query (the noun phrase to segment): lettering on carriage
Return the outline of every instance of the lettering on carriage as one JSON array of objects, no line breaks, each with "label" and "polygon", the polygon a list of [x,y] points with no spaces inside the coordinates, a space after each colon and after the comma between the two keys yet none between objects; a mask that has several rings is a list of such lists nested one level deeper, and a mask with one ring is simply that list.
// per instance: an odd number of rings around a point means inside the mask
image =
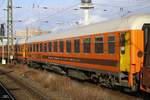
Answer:
[{"label": "lettering on carriage", "polygon": [[120,65],[118,60],[114,60],[108,59],[107,60],[103,59],[95,59],[81,58],[75,58],[71,57],[73,58],[66,57],[62,57],[50,56],[42,55],[44,56],[34,55],[32,54],[31,56],[35,58],[44,59],[52,60],[63,61],[74,62],[81,63],[92,64],[101,65],[108,66],[112,66],[116,67]]},{"label": "lettering on carriage", "polygon": [[82,61],[80,59],[68,58],[56,57],[49,56],[48,59],[53,60],[59,60],[68,61],[77,62]]},{"label": "lettering on carriage", "polygon": [[108,66],[119,66],[119,61],[110,60],[108,59],[109,60],[97,59],[91,59],[77,58],[73,58],[59,57],[55,57],[49,56],[48,59],[51,60],[58,60],[65,61],[74,62],[83,63],[94,64]]}]

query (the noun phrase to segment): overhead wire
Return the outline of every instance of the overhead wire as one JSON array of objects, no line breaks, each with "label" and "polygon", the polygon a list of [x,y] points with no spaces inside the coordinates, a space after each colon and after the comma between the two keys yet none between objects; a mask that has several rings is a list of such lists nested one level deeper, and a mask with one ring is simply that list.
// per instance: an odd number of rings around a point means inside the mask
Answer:
[{"label": "overhead wire", "polygon": [[[95,3],[95,5],[98,5],[98,6],[108,6],[109,7],[119,8],[120,9],[120,14],[122,12],[123,13],[123,12],[127,14],[122,15],[121,17],[128,15],[128,13],[133,13],[140,10],[142,10],[142,9],[147,8],[150,6],[150,3],[146,3],[144,2],[142,3],[140,2],[140,4],[137,4],[135,5],[134,4],[129,6],[114,6],[114,5],[104,4],[104,3]],[[134,9],[134,10],[132,10],[133,9],[133,7],[135,8],[136,7],[138,6],[138,7],[142,7],[142,8]],[[127,9],[130,9],[130,10],[127,10]],[[125,9],[126,9],[126,12]],[[145,6],[143,7],[143,6]],[[118,1],[119,2],[119,1]],[[132,8],[132,9],[131,8]]]},{"label": "overhead wire", "polygon": [[[72,8],[80,4],[81,3],[73,5],[61,10],[57,11],[56,12],[49,15],[44,18],[38,19],[33,22],[30,24],[28,25],[30,25],[37,22],[42,21],[48,18],[48,20],[50,20],[54,17],[60,15],[65,12],[69,10],[71,9],[69,8]],[[122,11],[120,11],[115,14],[120,13],[121,13],[123,12],[126,13],[131,10],[126,10],[126,12],[124,12],[125,7],[126,8],[140,6],[138,5],[146,6],[142,3],[143,4],[138,4],[130,6],[117,6],[108,4],[98,3],[94,3],[95,5],[106,6],[117,8],[120,8],[118,9],[123,8],[123,11],[121,12]],[[36,4],[35,0],[33,0],[33,4],[32,8],[35,8]],[[133,10],[130,12],[128,13],[132,13],[136,11],[137,11],[137,9],[133,9],[135,10]],[[149,7],[150,5],[147,6],[142,8],[139,8],[138,10],[145,8]],[[129,14],[125,14],[125,16],[127,15]]]},{"label": "overhead wire", "polygon": [[[56,13],[51,14],[45,18],[46,20],[46,18],[50,18],[55,17],[55,16],[63,13],[69,10],[71,9],[69,8],[72,8],[80,4],[76,4],[71,6],[70,6],[61,10],[56,12]],[[38,19],[36,20],[32,23],[31,24],[44,20],[44,19]]]}]

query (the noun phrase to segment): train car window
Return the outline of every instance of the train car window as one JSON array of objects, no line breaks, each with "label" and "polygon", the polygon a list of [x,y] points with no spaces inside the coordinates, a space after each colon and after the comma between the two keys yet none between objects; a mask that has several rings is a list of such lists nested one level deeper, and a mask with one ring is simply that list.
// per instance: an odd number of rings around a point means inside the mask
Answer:
[{"label": "train car window", "polygon": [[34,52],[34,44],[31,45],[32,49],[32,52]]},{"label": "train car window", "polygon": [[[32,52],[32,44],[30,44],[30,52]],[[20,50],[19,49],[19,51],[20,51]]]},{"label": "train car window", "polygon": [[31,45],[32,51],[33,53],[34,51],[34,44]]},{"label": "train car window", "polygon": [[44,43],[44,52],[47,52],[47,43]]},{"label": "train car window", "polygon": [[32,44],[32,52],[34,52],[34,44]]},{"label": "train car window", "polygon": [[29,52],[31,52],[31,44],[29,44]]},{"label": "train car window", "polygon": [[37,46],[37,42],[35,45],[35,51],[36,53],[38,49]]},{"label": "train car window", "polygon": [[80,39],[76,39],[75,41],[74,39],[74,52],[76,53],[80,53]]},{"label": "train car window", "polygon": [[[30,53],[30,44],[28,44],[28,50]],[[19,50],[18,49],[18,51],[19,51]]]},{"label": "train car window", "polygon": [[59,41],[59,49],[62,54],[64,51],[64,42],[63,41]]},{"label": "train car window", "polygon": [[56,40],[54,43],[54,52],[57,52],[58,50],[58,44]]},{"label": "train car window", "polygon": [[51,52],[52,52],[52,42],[49,42],[48,51]]},{"label": "train car window", "polygon": [[19,53],[19,44],[17,47]]},{"label": "train car window", "polygon": [[22,52],[23,52],[24,46],[23,44],[21,47]]},{"label": "train car window", "polygon": [[20,48],[20,53],[21,51],[21,45],[19,46]]},{"label": "train car window", "polygon": [[86,53],[90,53],[92,51],[90,50],[91,48],[90,49],[91,39],[89,38],[85,38],[83,41],[83,52]]},{"label": "train car window", "polygon": [[22,52],[22,46],[20,44],[20,52]]},{"label": "train car window", "polygon": [[42,47],[42,43],[40,43],[40,52],[44,51],[42,50],[43,48]]},{"label": "train car window", "polygon": [[32,43],[31,45],[31,52],[33,52]]},{"label": "train car window", "polygon": [[115,52],[115,36],[108,36],[108,53],[110,54],[114,54]]},{"label": "train car window", "polygon": [[35,52],[36,48],[34,43],[33,46],[33,52]]},{"label": "train car window", "polygon": [[30,52],[30,44],[28,44],[28,52]]},{"label": "train car window", "polygon": [[21,52],[23,52],[23,45],[21,45]]},{"label": "train car window", "polygon": [[18,53],[18,45],[16,45],[16,50]]},{"label": "train car window", "polygon": [[95,53],[104,53],[104,41],[103,37],[96,37],[95,40]]},{"label": "train car window", "polygon": [[31,52],[33,52],[32,43],[30,46]]},{"label": "train car window", "polygon": [[17,50],[19,53],[19,45],[17,45]]},{"label": "train car window", "polygon": [[[27,48],[28,46],[28,52],[30,52],[30,47],[28,43]],[[18,46],[17,47],[18,49]]]},{"label": "train car window", "polygon": [[39,47],[37,42],[36,47],[36,52],[39,52]]},{"label": "train car window", "polygon": [[34,44],[32,44],[32,52],[34,52]]},{"label": "train car window", "polygon": [[15,45],[15,50],[17,53],[17,45]]},{"label": "train car window", "polygon": [[36,44],[34,44],[34,52],[36,52]]},{"label": "train car window", "polygon": [[67,40],[66,43],[66,51],[67,53],[71,53],[71,40]]},{"label": "train car window", "polygon": [[31,52],[31,44],[29,44],[29,52]]},{"label": "train car window", "polygon": [[120,44],[121,50],[121,54],[125,54],[125,44],[126,40],[125,39],[125,34],[127,33],[124,32],[122,33],[120,33]]}]

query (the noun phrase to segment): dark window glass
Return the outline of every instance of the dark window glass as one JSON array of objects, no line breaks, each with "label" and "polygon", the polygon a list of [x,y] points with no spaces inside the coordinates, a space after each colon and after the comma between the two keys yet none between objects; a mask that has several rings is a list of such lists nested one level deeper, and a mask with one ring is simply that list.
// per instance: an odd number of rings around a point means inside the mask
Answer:
[{"label": "dark window glass", "polygon": [[[17,45],[17,50],[19,53],[19,45]],[[5,49],[6,51],[6,48]]]},{"label": "dark window glass", "polygon": [[[17,53],[17,45],[15,45],[15,50]],[[2,48],[1,49],[2,51]]]},{"label": "dark window glass", "polygon": [[[30,52],[32,52],[32,44],[30,44]],[[20,50],[20,45],[19,47],[19,52]]]},{"label": "dark window glass", "polygon": [[[20,53],[21,51],[21,44],[20,46]],[[7,48],[8,48],[8,47],[7,46]]]},{"label": "dark window glass", "polygon": [[124,46],[125,46],[125,33],[121,33],[120,38],[120,43],[121,47]]},{"label": "dark window glass", "polygon": [[34,44],[33,44],[33,51],[34,53],[36,49],[36,45]]},{"label": "dark window glass", "polygon": [[[30,52],[30,45],[28,45],[28,52]],[[18,49],[18,45],[17,47],[17,51],[20,51]]]},{"label": "dark window glass", "polygon": [[125,54],[125,45],[126,41],[125,36],[126,33],[124,32],[125,33],[120,33],[120,45],[121,49],[120,47],[121,53],[121,54]]},{"label": "dark window glass", "polygon": [[59,48],[60,52],[64,53],[62,52],[64,52],[64,42],[63,41],[59,41]]},{"label": "dark window glass", "polygon": [[76,39],[75,41],[74,39],[74,52],[76,53],[80,53],[80,39]]},{"label": "dark window glass", "polygon": [[34,44],[32,44],[32,52],[34,52]]},{"label": "dark window glass", "polygon": [[85,38],[83,41],[83,52],[86,53],[90,53],[91,50],[90,49],[91,39],[89,38]]},{"label": "dark window glass", "polygon": [[40,52],[44,51],[42,50],[43,48],[42,47],[42,43],[40,43]]},{"label": "dark window glass", "polygon": [[36,44],[34,44],[35,51],[33,52],[36,52]]},{"label": "dark window glass", "polygon": [[44,52],[47,52],[47,43],[44,43]]},{"label": "dark window glass", "polygon": [[[19,45],[17,45],[17,50],[19,53]],[[6,50],[6,49],[5,48],[5,50]]]},{"label": "dark window glass", "polygon": [[16,49],[18,53],[18,45],[16,45]]},{"label": "dark window glass", "polygon": [[48,47],[48,51],[51,52],[52,52],[52,42],[49,42]]},{"label": "dark window glass", "polygon": [[34,52],[34,44],[32,44],[32,52]]},{"label": "dark window glass", "polygon": [[95,53],[104,53],[104,42],[103,37],[96,37],[95,40]]},{"label": "dark window glass", "polygon": [[36,51],[39,52],[39,46],[40,45],[36,44]]},{"label": "dark window glass", "polygon": [[23,52],[23,44],[21,47],[21,51]]},{"label": "dark window glass", "polygon": [[72,41],[68,40],[66,42],[66,51],[67,53],[71,53],[71,42]]},{"label": "dark window glass", "polygon": [[54,43],[54,52],[57,52],[58,50],[58,44],[56,40]]},{"label": "dark window glass", "polygon": [[110,54],[114,54],[115,52],[115,36],[108,36],[108,53]]}]

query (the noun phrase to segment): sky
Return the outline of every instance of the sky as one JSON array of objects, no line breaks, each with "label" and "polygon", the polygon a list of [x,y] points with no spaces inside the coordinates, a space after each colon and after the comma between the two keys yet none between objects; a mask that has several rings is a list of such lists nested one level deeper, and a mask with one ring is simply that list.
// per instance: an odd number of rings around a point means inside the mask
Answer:
[{"label": "sky", "polygon": [[[73,27],[83,23],[84,13],[83,15],[83,10],[79,8],[80,2],[80,0],[13,0],[13,14],[14,30],[16,31],[20,30],[25,29],[28,27],[31,28],[35,28],[45,30],[55,30]],[[90,22],[93,23],[99,22],[116,18],[121,17],[127,16],[132,14],[141,13],[150,13],[150,0],[92,0],[95,8],[90,10]],[[4,9],[6,9],[7,1],[8,0],[0,0],[0,23],[6,23],[7,13]],[[23,22],[19,22],[20,19]],[[17,7],[22,7],[20,8],[15,8]],[[123,8],[123,10],[120,9]],[[46,8],[48,9],[43,9]]]}]

